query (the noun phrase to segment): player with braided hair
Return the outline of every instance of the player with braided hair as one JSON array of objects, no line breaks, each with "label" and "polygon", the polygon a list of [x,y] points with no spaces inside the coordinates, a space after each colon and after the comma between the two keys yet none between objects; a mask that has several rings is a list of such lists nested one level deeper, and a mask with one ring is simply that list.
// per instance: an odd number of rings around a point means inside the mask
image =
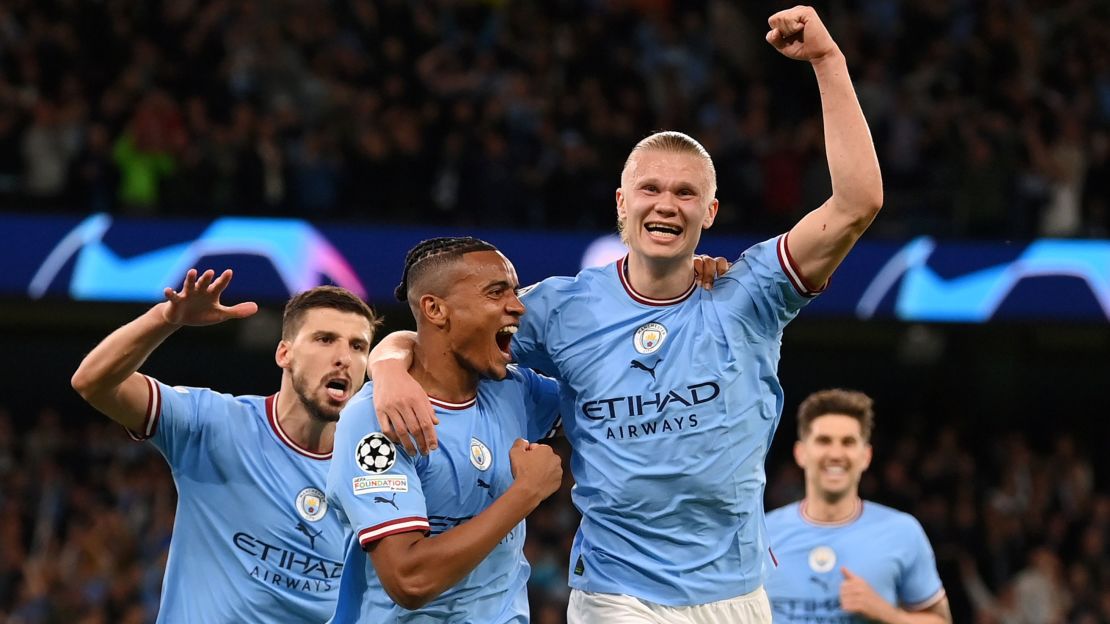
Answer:
[{"label": "player with braided hair", "polygon": [[516,294],[517,278],[512,264],[490,244],[474,238],[451,237],[426,240],[407,253],[403,276],[395,295],[408,302],[418,325],[412,363],[408,370],[438,415],[441,452],[425,455],[406,453],[382,434],[373,404],[374,385],[370,381],[344,412],[336,431],[336,456],[327,480],[328,499],[355,532],[347,549],[334,622],[480,622],[492,624],[528,621],[527,581],[530,569],[523,555],[525,516],[561,485],[562,462],[549,446],[528,441],[542,438],[557,425],[558,387],[555,381],[509,364],[509,342],[525,309]]}]

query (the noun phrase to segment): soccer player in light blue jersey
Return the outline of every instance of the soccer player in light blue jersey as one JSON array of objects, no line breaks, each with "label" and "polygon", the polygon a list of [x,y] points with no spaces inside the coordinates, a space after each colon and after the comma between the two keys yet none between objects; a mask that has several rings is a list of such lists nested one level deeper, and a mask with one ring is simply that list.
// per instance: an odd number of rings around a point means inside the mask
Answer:
[{"label": "soccer player in light blue jersey", "polygon": [[336,432],[336,456],[327,479],[327,498],[354,531],[347,548],[334,624],[435,623],[507,624],[528,622],[527,580],[530,568],[523,554],[526,515],[561,485],[562,462],[549,446],[526,442],[544,437],[557,425],[559,393],[556,381],[510,365],[509,345],[524,309],[518,297],[515,268],[492,245],[473,238],[443,238],[424,241],[409,252],[398,298],[409,303],[418,327],[411,372],[437,412],[439,451],[429,455],[409,454],[382,434],[372,404],[373,384],[368,384],[346,409]]},{"label": "soccer player in light blue jersey", "polygon": [[889,624],[952,624],[948,601],[936,568],[934,553],[920,524],[911,515],[859,498],[859,483],[873,456],[870,440],[874,419],[872,400],[862,392],[834,389],[813,393],[802,402],[798,411],[798,439],[794,447],[795,460],[805,473],[805,499],[773,511],[767,515],[768,533],[779,564],[766,583],[775,624],[859,623],[874,622]]},{"label": "soccer player in light blue jersey", "polygon": [[[709,292],[695,288],[694,249],[717,215],[716,175],[710,156],[696,140],[677,132],[659,132],[641,141],[628,156],[616,194],[617,225],[630,252],[614,265],[582,271],[576,278],[550,278],[521,297],[529,309],[511,347],[517,361],[558,377],[563,384],[564,428],[572,448],[573,500],[583,517],[571,552],[569,623],[770,622],[770,608],[762,585],[772,564],[764,522],[765,456],[781,415],[783,392],[776,374],[783,328],[824,285],[882,207],[882,183],[874,147],[850,79],[845,58],[812,7],[796,7],[771,16],[767,42],[789,58],[808,61],[816,74],[821,100],[833,195],[784,234],[745,250]],[[398,337],[373,354],[371,366],[380,391],[373,397],[380,416],[399,433],[414,432],[427,438],[431,410],[402,373],[407,366],[405,337]]]},{"label": "soccer player in light blue jersey", "polygon": [[168,460],[178,492],[178,503],[158,616],[158,623],[322,623],[334,612],[348,533],[334,512],[329,510],[323,493],[339,412],[365,381],[368,349],[379,318],[360,298],[344,289],[325,285],[294,296],[286,305],[276,360],[282,371],[280,390],[271,396],[232,396],[204,388],[171,387],[137,371],[154,350],[180,327],[209,325],[254,314],[258,306],[250,302],[225,307],[219,301],[233,274],[189,271],[179,292],[166,288],[166,300],[108,336],[85,357],[72,379],[72,386],[95,408],[127,428],[134,439],[149,439]]}]

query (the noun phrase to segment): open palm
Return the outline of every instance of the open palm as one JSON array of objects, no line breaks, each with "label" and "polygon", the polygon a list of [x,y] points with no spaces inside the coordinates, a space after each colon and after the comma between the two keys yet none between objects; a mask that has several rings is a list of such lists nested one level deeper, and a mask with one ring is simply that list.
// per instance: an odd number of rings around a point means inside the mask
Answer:
[{"label": "open palm", "polygon": [[196,269],[191,269],[187,272],[180,292],[167,287],[164,292],[168,304],[163,313],[167,322],[177,325],[200,326],[210,325],[234,318],[244,318],[257,312],[258,306],[253,302],[245,302],[230,306],[221,305],[219,298],[230,282],[233,272],[229,269],[224,271],[218,278],[211,269],[198,276]]}]

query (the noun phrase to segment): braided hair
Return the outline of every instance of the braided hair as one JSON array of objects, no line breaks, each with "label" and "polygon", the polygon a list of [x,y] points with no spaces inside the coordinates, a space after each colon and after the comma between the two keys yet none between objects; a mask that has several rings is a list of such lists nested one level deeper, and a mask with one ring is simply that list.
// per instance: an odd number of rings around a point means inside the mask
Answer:
[{"label": "braided hair", "polygon": [[393,293],[398,301],[404,302],[408,300],[408,291],[411,284],[419,280],[423,275],[440,269],[450,262],[467,253],[478,251],[497,251],[496,247],[489,243],[473,237],[439,237],[421,241],[407,253],[401,281]]}]

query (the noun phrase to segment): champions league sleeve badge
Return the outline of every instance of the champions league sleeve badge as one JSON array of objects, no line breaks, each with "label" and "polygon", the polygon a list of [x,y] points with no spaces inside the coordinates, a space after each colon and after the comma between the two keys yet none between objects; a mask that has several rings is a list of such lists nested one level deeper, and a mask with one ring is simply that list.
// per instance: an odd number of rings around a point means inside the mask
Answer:
[{"label": "champions league sleeve badge", "polygon": [[357,445],[355,451],[355,461],[360,469],[371,474],[379,474],[387,471],[395,465],[397,453],[393,443],[381,433],[377,432],[364,436]]},{"label": "champions league sleeve badge", "polygon": [[310,522],[315,522],[323,518],[327,511],[327,504],[324,493],[317,488],[311,487],[307,487],[300,491],[296,499],[295,505],[298,513],[302,518]]}]

